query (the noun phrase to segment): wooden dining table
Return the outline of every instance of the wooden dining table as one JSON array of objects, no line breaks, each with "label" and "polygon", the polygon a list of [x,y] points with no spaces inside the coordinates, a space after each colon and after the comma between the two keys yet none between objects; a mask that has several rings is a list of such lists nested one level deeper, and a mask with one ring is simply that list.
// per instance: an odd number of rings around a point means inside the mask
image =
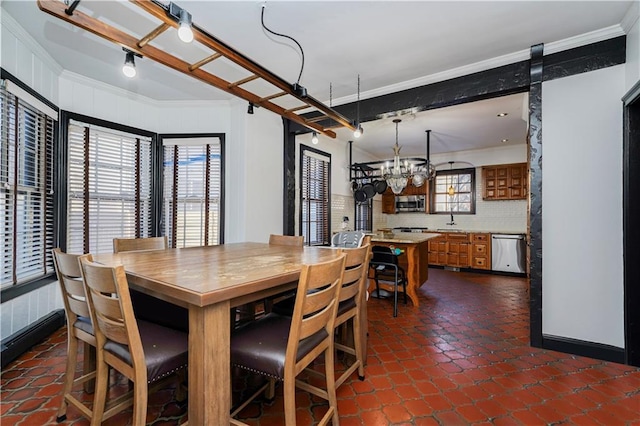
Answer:
[{"label": "wooden dining table", "polygon": [[303,265],[332,260],[340,254],[336,251],[320,247],[301,247],[274,245],[264,243],[244,242],[213,246],[93,255],[96,261],[109,266],[123,265],[130,285],[137,290],[186,308],[189,312],[188,418],[189,424],[196,426],[229,425],[231,404],[230,349],[230,308],[265,298],[296,287]]}]

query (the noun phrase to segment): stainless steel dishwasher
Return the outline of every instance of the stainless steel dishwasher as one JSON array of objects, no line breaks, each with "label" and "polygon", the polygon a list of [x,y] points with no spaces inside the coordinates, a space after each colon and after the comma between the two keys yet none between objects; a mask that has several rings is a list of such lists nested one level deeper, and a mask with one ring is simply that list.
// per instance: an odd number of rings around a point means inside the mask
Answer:
[{"label": "stainless steel dishwasher", "polygon": [[491,256],[492,260],[492,270],[497,271],[520,273],[525,273],[526,265],[526,244],[525,235],[521,234],[492,234]]}]

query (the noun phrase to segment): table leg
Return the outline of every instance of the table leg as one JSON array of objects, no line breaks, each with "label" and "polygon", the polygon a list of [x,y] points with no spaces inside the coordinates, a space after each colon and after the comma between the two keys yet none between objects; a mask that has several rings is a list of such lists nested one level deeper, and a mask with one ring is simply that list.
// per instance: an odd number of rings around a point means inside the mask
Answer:
[{"label": "table leg", "polygon": [[420,265],[419,252],[414,245],[410,245],[406,247],[406,253],[408,260],[408,266],[406,271],[407,277],[407,295],[414,306],[419,306],[419,301],[417,293],[417,288],[421,286],[420,278],[419,263]]},{"label": "table leg", "polygon": [[189,330],[188,403],[188,420],[190,425],[229,425],[230,419],[231,397],[230,356],[230,305],[228,301],[202,307],[194,306],[189,307]]}]

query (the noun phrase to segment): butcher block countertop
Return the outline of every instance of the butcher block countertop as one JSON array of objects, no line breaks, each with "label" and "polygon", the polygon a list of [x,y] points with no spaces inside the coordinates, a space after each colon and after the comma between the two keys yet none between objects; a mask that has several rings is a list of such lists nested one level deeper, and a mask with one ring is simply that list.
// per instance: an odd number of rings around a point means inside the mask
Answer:
[{"label": "butcher block countertop", "polygon": [[371,242],[378,242],[402,244],[418,244],[422,243],[439,236],[439,233],[429,233],[431,232],[423,233],[398,232],[396,233],[379,233],[371,235]]}]

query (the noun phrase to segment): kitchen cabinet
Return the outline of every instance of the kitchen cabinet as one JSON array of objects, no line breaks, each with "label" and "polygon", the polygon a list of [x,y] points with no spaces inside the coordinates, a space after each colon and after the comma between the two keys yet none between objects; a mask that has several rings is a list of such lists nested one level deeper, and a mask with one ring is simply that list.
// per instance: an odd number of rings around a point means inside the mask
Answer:
[{"label": "kitchen cabinet", "polygon": [[509,164],[488,166],[482,167],[482,175],[484,191],[483,196],[483,200],[505,200],[526,199],[528,192],[527,188],[528,178],[528,167],[527,163]]},{"label": "kitchen cabinet", "polygon": [[389,214],[396,214],[395,207],[395,195],[388,187],[387,189],[382,195],[382,202],[381,209],[382,213]]},{"label": "kitchen cabinet", "polygon": [[[425,182],[421,187],[414,187],[412,184],[410,179],[407,185],[399,195],[403,196],[408,195],[424,195],[426,200],[425,205],[425,213],[429,213],[429,183]],[[382,195],[382,201],[381,212],[387,214],[396,214],[395,201],[396,193],[395,195],[389,186],[386,191]]]},{"label": "kitchen cabinet", "polygon": [[491,270],[491,241],[490,234],[486,233],[473,233],[471,236],[471,258],[470,267],[476,269]]},{"label": "kitchen cabinet", "polygon": [[471,249],[470,234],[465,232],[445,232],[436,238],[429,240],[428,255],[429,264],[434,265],[457,267],[461,267],[465,268],[470,266],[470,253]]}]

